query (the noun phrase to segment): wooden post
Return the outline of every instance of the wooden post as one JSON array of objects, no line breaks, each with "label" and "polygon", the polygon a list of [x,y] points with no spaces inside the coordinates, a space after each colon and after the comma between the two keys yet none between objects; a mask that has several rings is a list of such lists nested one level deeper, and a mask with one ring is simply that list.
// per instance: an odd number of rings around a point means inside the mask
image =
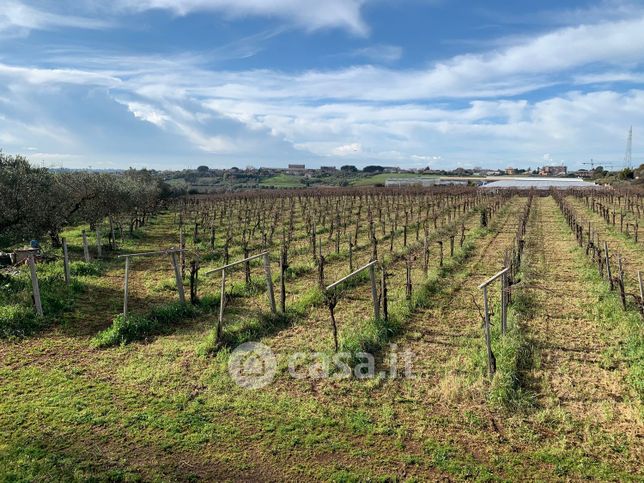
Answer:
[{"label": "wooden post", "polygon": [[129,269],[130,261],[128,255],[125,258],[125,263],[124,286],[124,291],[123,312],[123,316],[127,318],[128,306],[128,295],[129,273]]},{"label": "wooden post", "polygon": [[605,256],[605,260],[607,271],[607,275],[609,280],[610,288],[612,291],[614,288],[610,263],[609,254],[607,242],[605,240],[604,244]]},{"label": "wooden post", "polygon": [[88,246],[87,237],[85,230],[82,230],[83,247],[84,253],[84,258],[86,263],[89,263],[90,259]]},{"label": "wooden post", "polygon": [[217,327],[216,336],[216,341],[219,342],[221,336],[223,324],[224,309],[225,301],[225,294],[226,274],[225,270],[226,269],[222,270],[222,275],[220,295],[220,307]]},{"label": "wooden post", "polygon": [[387,276],[386,269],[384,265],[382,265],[381,270],[381,295],[382,299],[383,319],[388,322],[388,310],[387,289],[387,282],[386,280]]},{"label": "wooden post", "polygon": [[335,352],[337,353],[339,348],[337,322],[335,318],[334,311],[337,301],[334,294],[328,303],[328,308],[329,308],[333,331],[334,343]]},{"label": "wooden post", "polygon": [[621,256],[618,256],[619,279],[620,296],[621,298],[622,305],[624,310],[627,308],[624,284],[624,273],[622,265],[622,261]]},{"label": "wooden post", "polygon": [[172,252],[171,256],[172,258],[172,263],[174,268],[177,288],[178,293],[179,297],[180,303],[185,304],[185,295],[184,291],[183,280],[177,259],[176,252]]},{"label": "wooden post", "polygon": [[69,288],[70,282],[71,284],[70,268],[69,264],[68,249],[66,239],[65,237],[62,238],[63,254],[65,283]]},{"label": "wooden post", "polygon": [[429,276],[428,275],[428,270],[429,256],[428,249],[429,251],[428,244],[428,237],[426,232],[424,237],[423,244],[423,269],[425,277]]},{"label": "wooden post", "polygon": [[180,249],[182,250],[180,253],[180,258],[181,268],[180,275],[182,279],[185,275],[185,252],[183,251],[185,248],[185,240],[183,228],[183,225],[181,225],[180,230]]},{"label": "wooden post", "polygon": [[196,305],[198,301],[198,280],[199,262],[196,260],[192,260],[190,263],[190,300],[192,305]]},{"label": "wooden post", "polygon": [[406,286],[405,284],[406,289],[405,291],[407,300],[411,300],[412,296],[412,290],[411,267],[411,262],[409,254],[406,258],[405,262],[406,274]]},{"label": "wooden post", "polygon": [[267,253],[263,256],[264,262],[264,268],[266,276],[268,293],[271,310],[272,313],[276,313],[276,306],[275,301],[273,284],[270,267],[270,263],[269,254]]},{"label": "wooden post", "polygon": [[96,236],[97,250],[97,254],[98,258],[101,258],[102,256],[102,252],[101,239],[99,226],[97,224],[96,229]]},{"label": "wooden post", "polygon": [[287,267],[287,255],[286,248],[283,246],[280,252],[280,262],[279,266],[280,270],[280,308],[282,313],[285,313],[286,309],[285,303],[286,301],[286,296],[285,279]]},{"label": "wooden post", "polygon": [[491,341],[490,324],[488,302],[487,285],[483,287],[484,307],[484,331],[487,354],[488,376],[493,377],[496,371],[496,364],[494,355],[492,351],[491,345]]},{"label": "wooden post", "polygon": [[501,276],[501,321],[502,335],[505,335],[507,330],[507,272]]},{"label": "wooden post", "polygon": [[35,264],[34,255],[30,253],[28,260],[28,262],[30,269],[32,285],[34,301],[36,309],[36,311],[39,316],[43,316],[43,312],[38,281]]},{"label": "wooden post", "polygon": [[374,319],[377,320],[380,318],[379,313],[379,303],[376,283],[375,264],[372,264],[369,268],[370,277],[371,285],[372,298],[374,311]]}]

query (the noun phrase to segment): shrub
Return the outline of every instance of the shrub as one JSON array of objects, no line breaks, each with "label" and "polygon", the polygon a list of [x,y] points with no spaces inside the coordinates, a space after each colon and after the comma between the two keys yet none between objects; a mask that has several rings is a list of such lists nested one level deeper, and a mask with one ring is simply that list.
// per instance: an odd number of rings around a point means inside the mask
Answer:
[{"label": "shrub", "polygon": [[94,347],[102,348],[119,345],[138,339],[146,335],[151,333],[158,328],[158,322],[135,314],[129,314],[126,316],[119,314],[114,318],[110,327],[96,335],[92,341]]},{"label": "shrub", "polygon": [[111,326],[96,335],[92,341],[92,345],[98,348],[102,348],[124,344],[137,340],[144,339],[149,336],[164,332],[168,327],[184,318],[194,316],[198,311],[192,305],[176,302],[153,308],[147,316],[143,316],[134,314],[130,314],[126,317],[121,314],[117,315],[113,320]]},{"label": "shrub", "polygon": [[44,320],[36,316],[33,309],[19,305],[2,305],[0,308],[0,338],[21,337],[31,334],[40,328],[43,324]]},{"label": "shrub", "polygon": [[100,276],[103,272],[103,267],[101,263],[96,261],[92,262],[76,261],[70,263],[70,271],[72,276]]}]

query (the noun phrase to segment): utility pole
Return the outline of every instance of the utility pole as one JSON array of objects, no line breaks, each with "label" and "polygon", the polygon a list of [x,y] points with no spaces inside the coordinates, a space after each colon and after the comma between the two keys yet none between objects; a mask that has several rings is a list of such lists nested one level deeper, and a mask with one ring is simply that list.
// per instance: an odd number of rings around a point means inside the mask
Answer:
[{"label": "utility pole", "polygon": [[632,168],[632,126],[631,126],[628,134],[626,148],[625,157],[624,159],[625,163],[624,163],[626,168]]}]

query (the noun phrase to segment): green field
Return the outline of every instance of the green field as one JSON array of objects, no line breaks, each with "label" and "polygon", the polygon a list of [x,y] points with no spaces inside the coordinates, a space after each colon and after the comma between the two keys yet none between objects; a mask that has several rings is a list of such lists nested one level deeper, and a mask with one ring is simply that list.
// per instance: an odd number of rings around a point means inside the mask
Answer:
[{"label": "green field", "polygon": [[274,176],[261,180],[260,185],[265,186],[269,186],[279,188],[291,188],[304,187],[304,177],[300,176],[284,174],[281,174]]},{"label": "green field", "polygon": [[425,175],[410,173],[379,173],[369,177],[361,178],[356,180],[351,183],[352,186],[371,186],[383,184],[389,179],[394,178],[436,178],[439,176],[431,175]]}]

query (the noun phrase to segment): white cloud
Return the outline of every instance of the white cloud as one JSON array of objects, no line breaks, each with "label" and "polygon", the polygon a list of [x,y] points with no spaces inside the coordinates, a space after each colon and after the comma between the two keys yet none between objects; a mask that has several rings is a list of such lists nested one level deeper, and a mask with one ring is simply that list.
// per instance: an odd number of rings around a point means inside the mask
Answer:
[{"label": "white cloud", "polygon": [[313,31],[324,28],[344,28],[357,35],[364,35],[368,34],[368,28],[361,15],[361,8],[365,0],[330,0],[320,1],[298,0],[148,0],[118,0],[115,5],[126,11],[142,11],[154,9],[170,10],[177,15],[185,15],[195,12],[209,12],[221,13],[232,18],[250,16],[273,17],[289,21],[300,27]]},{"label": "white cloud", "polygon": [[[623,151],[624,125],[644,125],[644,90],[620,92],[609,85],[614,82],[634,82],[642,77],[640,66],[644,61],[644,16],[627,20],[560,29],[482,54],[457,56],[421,69],[396,69],[361,65],[335,70],[288,73],[269,70],[217,71],[207,67],[205,59],[191,55],[170,58],[104,55],[98,53],[87,61],[87,52],[60,54],[60,68],[50,69],[0,64],[0,83],[38,92],[64,85],[87,90],[97,88],[126,107],[136,119],[153,124],[165,133],[178,134],[191,146],[205,153],[236,155],[255,152],[261,159],[263,146],[279,143],[318,157],[341,157],[348,160],[395,160],[404,163],[453,163],[457,161],[483,163],[488,158],[540,162],[545,151],[555,158]],[[149,0],[141,8],[167,8],[182,14],[203,9],[220,10],[233,9],[228,2],[168,2]],[[28,141],[19,128],[2,129],[5,141],[32,143],[57,152],[42,142],[43,133]],[[536,102],[518,97],[540,87],[558,85],[561,93]],[[607,84],[593,92],[577,92],[578,85]],[[251,1],[240,3],[256,12],[265,12]],[[297,4],[284,0],[276,3],[283,8]],[[11,123],[5,119],[0,128]]]},{"label": "white cloud", "polygon": [[25,33],[31,30],[41,30],[61,28],[98,29],[104,29],[110,27],[111,23],[101,19],[54,13],[37,9],[21,2],[8,0],[4,2],[0,10],[0,32],[10,32]]},{"label": "white cloud", "polygon": [[[95,29],[104,29],[116,26],[121,18],[131,14],[154,10],[165,10],[180,16],[196,13],[209,12],[233,19],[251,16],[277,19],[308,31],[314,31],[327,28],[337,28],[344,29],[355,35],[366,36],[369,30],[361,14],[361,9],[366,0],[327,0],[320,2],[305,0],[118,0],[103,2],[96,0],[87,0],[83,2],[56,2],[50,5],[50,10],[45,10],[31,6],[28,1],[14,0],[5,0],[0,11],[0,32],[23,35],[33,30],[48,30],[62,28]],[[83,12],[87,16],[79,16],[68,12]]]},{"label": "white cloud", "polygon": [[338,156],[357,155],[362,153],[362,145],[359,143],[353,143],[349,144],[338,146],[332,150],[332,154]]},{"label": "white cloud", "polygon": [[127,102],[118,100],[116,101],[127,106],[128,110],[137,118],[151,123],[162,128],[169,119],[166,114],[154,109],[152,106],[137,102]]},{"label": "white cloud", "polygon": [[38,84],[51,86],[58,84],[79,84],[110,87],[114,87],[120,84],[121,80],[112,73],[106,72],[96,72],[78,69],[51,69],[32,67],[23,67],[4,64],[0,62],[0,78],[4,78],[27,82],[31,84]]},{"label": "white cloud", "polygon": [[364,58],[370,61],[380,63],[392,63],[397,61],[402,57],[403,51],[402,47],[393,45],[379,44],[353,50],[345,55],[348,57]]}]

